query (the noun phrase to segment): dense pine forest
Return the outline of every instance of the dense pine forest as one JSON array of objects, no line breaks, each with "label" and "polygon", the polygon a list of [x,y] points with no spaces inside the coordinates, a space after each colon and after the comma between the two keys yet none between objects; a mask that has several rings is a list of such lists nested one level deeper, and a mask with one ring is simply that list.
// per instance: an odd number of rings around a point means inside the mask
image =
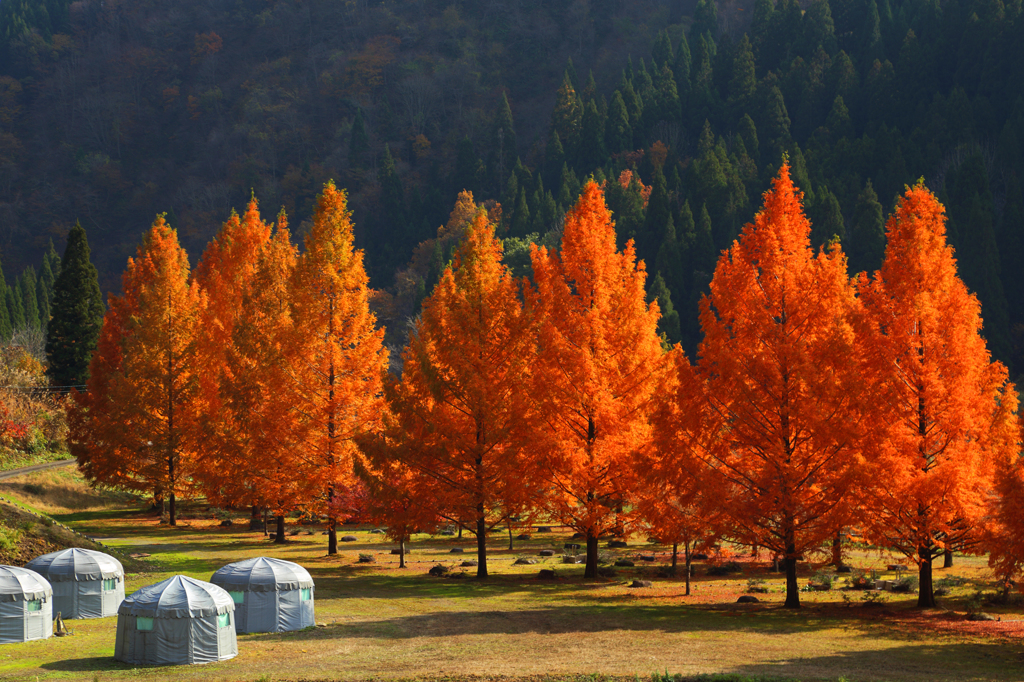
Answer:
[{"label": "dense pine forest", "polygon": [[709,283],[717,255],[751,218],[770,179],[788,155],[819,245],[838,237],[848,255],[851,274],[878,269],[884,248],[883,218],[902,189],[922,178],[946,206],[962,278],[982,301],[988,347],[1016,373],[1024,369],[1024,285],[1021,280],[1024,222],[1024,19],[1018,2],[872,0],[643,2],[495,0],[451,3],[286,1],[8,2],[0,4],[0,237],[4,269],[12,279],[40,261],[77,220],[88,230],[104,290],[118,290],[118,275],[156,213],[164,213],[194,259],[231,213],[255,195],[267,211],[282,207],[299,238],[309,227],[316,195],[329,178],[346,190],[373,287],[384,291],[378,313],[389,328],[401,329],[436,281],[457,245],[437,238],[462,189],[500,205],[506,261],[527,275],[529,241],[553,244],[585,178],[604,181],[621,242],[633,238],[651,276],[648,285],[666,312],[661,331],[693,353],[699,339],[697,302]]}]

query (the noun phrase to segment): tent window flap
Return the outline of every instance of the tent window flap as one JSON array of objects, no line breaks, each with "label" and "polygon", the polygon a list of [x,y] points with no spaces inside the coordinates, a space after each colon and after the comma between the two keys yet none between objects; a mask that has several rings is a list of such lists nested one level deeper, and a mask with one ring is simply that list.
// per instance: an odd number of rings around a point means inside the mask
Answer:
[{"label": "tent window flap", "polygon": [[136,617],[136,631],[153,631],[154,622],[153,618],[145,617]]},{"label": "tent window flap", "polygon": [[308,601],[312,598],[311,595],[311,588],[301,588],[301,601]]},{"label": "tent window flap", "polygon": [[229,627],[231,624],[230,613],[218,614],[218,627]]},{"label": "tent window flap", "polygon": [[27,602],[26,609],[28,611],[40,611],[42,607],[42,600],[30,600]]},{"label": "tent window flap", "polygon": [[229,591],[229,594],[235,604],[240,604],[244,603],[244,599],[245,593],[242,591]]}]

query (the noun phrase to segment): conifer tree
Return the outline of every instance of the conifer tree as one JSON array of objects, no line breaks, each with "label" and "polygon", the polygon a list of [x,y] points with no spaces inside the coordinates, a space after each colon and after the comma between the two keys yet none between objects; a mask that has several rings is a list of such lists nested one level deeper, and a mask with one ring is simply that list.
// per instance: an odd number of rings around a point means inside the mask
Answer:
[{"label": "conifer tree", "polygon": [[614,227],[599,186],[588,181],[578,203],[567,216],[560,253],[537,247],[531,253],[536,288],[527,292],[527,304],[534,314],[540,351],[533,365],[532,390],[537,407],[532,441],[546,472],[549,511],[567,525],[586,536],[587,554],[585,578],[596,577],[599,535],[614,531],[621,523],[617,510],[628,497],[627,464],[636,449],[649,438],[649,414],[667,370],[657,330],[658,305],[646,303],[644,267],[637,264],[631,243],[621,252],[617,250]]},{"label": "conifer tree", "polygon": [[23,302],[23,297],[20,278],[16,278],[13,286],[8,286],[6,290],[6,303],[8,308],[11,325],[13,331],[17,331],[26,327],[26,320]]},{"label": "conifer tree", "polygon": [[35,270],[31,265],[24,269],[19,282],[19,287],[23,297],[23,308],[25,312],[25,318],[26,326],[35,329],[42,329],[39,311],[37,284],[37,280]]},{"label": "conifer tree", "polygon": [[364,168],[366,157],[369,152],[369,138],[367,133],[361,107],[357,108],[355,117],[352,126],[349,148],[349,163],[352,168]]},{"label": "conifer tree", "polygon": [[946,243],[944,208],[922,182],[905,192],[886,226],[887,244],[881,270],[870,280],[861,272],[858,285],[865,312],[858,335],[863,351],[862,379],[868,400],[863,408],[867,424],[862,449],[872,469],[874,484],[866,489],[864,523],[872,540],[903,554],[919,566],[918,607],[935,607],[931,562],[946,551],[979,552],[982,522],[987,520],[996,471],[1010,466],[1020,451],[1020,424],[1016,415],[1017,393],[1002,363],[992,361],[983,336],[979,301],[959,279],[952,248]]},{"label": "conifer tree", "polygon": [[69,232],[65,250],[54,285],[50,321],[47,328],[46,349],[48,363],[47,374],[52,384],[59,386],[81,386],[88,382],[91,357],[96,348],[104,316],[105,308],[98,282],[98,273],[90,258],[90,251],[85,230],[77,223]]},{"label": "conifer tree", "polygon": [[0,268],[0,342],[5,342],[10,339],[13,332],[13,328],[11,323],[10,312],[7,302],[8,289],[9,289],[3,274],[2,268]]}]

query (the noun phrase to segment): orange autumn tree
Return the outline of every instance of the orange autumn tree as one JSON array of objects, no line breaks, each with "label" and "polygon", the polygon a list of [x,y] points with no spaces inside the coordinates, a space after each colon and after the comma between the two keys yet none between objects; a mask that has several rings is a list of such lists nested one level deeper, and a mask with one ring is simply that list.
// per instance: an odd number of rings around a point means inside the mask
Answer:
[{"label": "orange autumn tree", "polygon": [[146,236],[134,259],[130,259],[122,280],[123,296],[111,298],[109,312],[101,332],[101,344],[91,366],[96,368],[87,394],[79,397],[72,444],[89,478],[119,485],[142,491],[152,491],[168,500],[169,524],[176,525],[176,501],[178,494],[191,492],[190,477],[197,457],[197,444],[192,438],[196,416],[195,403],[198,392],[196,364],[196,340],[205,300],[197,284],[189,282],[189,265],[186,253],[178,244],[176,232],[159,216]]},{"label": "orange autumn tree", "polygon": [[354,248],[353,229],[345,193],[328,182],[318,198],[313,223],[305,240],[305,252],[299,257],[291,284],[293,332],[286,346],[287,383],[282,386],[294,425],[295,448],[291,451],[289,472],[305,489],[307,510],[328,515],[328,554],[337,553],[337,527],[336,489],[353,481],[354,436],[377,425],[383,404],[382,383],[389,362],[383,344],[383,331],[376,328],[376,319],[369,309],[368,279],[363,262],[363,252]]},{"label": "orange autumn tree", "polygon": [[527,300],[536,324],[538,351],[533,367],[531,389],[535,405],[534,434],[536,453],[549,489],[546,500],[551,514],[587,538],[586,578],[596,577],[598,537],[621,529],[620,511],[628,493],[631,457],[650,439],[649,413],[668,370],[657,329],[659,310],[656,303],[646,304],[644,264],[637,262],[631,240],[621,252],[617,250],[614,226],[600,187],[588,181],[576,206],[566,216],[560,253],[533,246],[531,256],[536,288],[527,291]]},{"label": "orange autumn tree", "polygon": [[846,272],[846,259],[837,244],[815,255],[809,243],[810,225],[801,208],[801,195],[792,182],[788,164],[784,164],[763,199],[763,207],[733,245],[720,256],[707,297],[702,300],[700,320],[705,337],[699,348],[701,374],[706,378],[711,443],[703,457],[709,480],[730,518],[731,532],[740,542],[767,548],[785,559],[787,582],[786,607],[800,607],[796,570],[798,558],[833,536],[843,523],[841,502],[854,485],[859,468],[856,434],[857,416],[852,398],[857,382],[854,336],[850,318],[856,303]]},{"label": "orange autumn tree", "polygon": [[868,425],[864,448],[873,470],[872,484],[864,501],[867,532],[874,542],[897,550],[919,565],[919,607],[933,607],[932,561],[947,550],[979,552],[980,530],[998,466],[1008,466],[1019,450],[1020,435],[1016,420],[1017,394],[1002,364],[992,361],[983,337],[979,303],[958,277],[952,248],[946,242],[944,208],[922,183],[906,190],[887,224],[887,246],[882,267],[870,281],[863,272],[858,284],[865,311],[859,333],[864,358],[864,388],[871,398],[864,407]]},{"label": "orange autumn tree", "polygon": [[198,410],[202,416],[197,425],[198,435],[206,445],[206,452],[196,472],[197,479],[208,499],[222,505],[248,504],[256,508],[258,495],[252,488],[247,464],[265,453],[251,451],[242,444],[248,440],[244,423],[226,409],[223,398],[241,379],[227,363],[228,354],[233,350],[233,335],[237,322],[250,308],[244,299],[247,293],[253,290],[254,278],[262,252],[270,240],[271,227],[261,219],[256,200],[252,198],[243,217],[233,212],[201,257],[194,276],[207,298],[201,321],[203,331],[197,347],[198,360],[204,371],[199,374]]},{"label": "orange autumn tree", "polygon": [[421,317],[405,349],[402,381],[387,392],[391,408],[400,425],[406,447],[402,450],[406,465],[425,478],[423,495],[437,511],[437,515],[465,525],[477,538],[477,577],[488,577],[486,538],[489,531],[526,511],[537,497],[533,460],[524,453],[522,426],[528,406],[524,392],[533,345],[532,332],[522,309],[518,285],[502,261],[502,244],[482,207],[467,229],[453,264],[445,269],[431,296],[423,302]]},{"label": "orange autumn tree", "polygon": [[705,453],[709,432],[705,392],[702,381],[696,376],[685,354],[677,345],[669,355],[671,374],[653,417],[654,432],[650,445],[640,451],[634,462],[635,482],[631,499],[637,516],[644,527],[662,542],[672,544],[672,573],[676,573],[679,546],[682,544],[687,596],[691,594],[692,553],[695,548],[709,546],[715,542],[725,525],[721,501],[714,493],[714,487],[705,481],[707,474],[702,457]]}]

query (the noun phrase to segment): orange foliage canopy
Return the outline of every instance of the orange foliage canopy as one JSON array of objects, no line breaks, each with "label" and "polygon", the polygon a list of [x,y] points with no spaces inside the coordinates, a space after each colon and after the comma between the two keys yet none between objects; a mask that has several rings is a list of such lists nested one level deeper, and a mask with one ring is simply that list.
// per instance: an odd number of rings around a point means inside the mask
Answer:
[{"label": "orange foliage canopy", "polygon": [[701,373],[707,380],[707,397],[715,438],[703,459],[730,519],[733,533],[741,542],[763,546],[786,558],[787,572],[787,607],[799,607],[796,558],[834,536],[841,525],[842,501],[855,482],[859,459],[856,447],[856,413],[852,398],[858,377],[851,315],[857,305],[847,276],[845,258],[838,246],[815,255],[809,243],[810,225],[801,208],[801,196],[792,183],[788,164],[784,164],[765,196],[763,208],[718,262],[708,296],[701,301],[701,324],[705,337],[699,348]]},{"label": "orange foliage canopy", "polygon": [[534,316],[539,349],[531,382],[536,408],[534,443],[550,488],[548,503],[551,512],[564,523],[587,536],[587,578],[596,576],[597,537],[622,528],[618,513],[627,495],[629,463],[634,452],[650,439],[649,414],[668,370],[657,329],[659,310],[656,303],[647,304],[644,286],[646,275],[643,264],[637,263],[632,242],[621,252],[617,250],[615,230],[600,187],[588,181],[576,206],[566,216],[561,253],[534,246],[530,252],[537,289],[527,290],[527,300]]},{"label": "orange foliage canopy", "polygon": [[283,369],[280,344],[290,325],[288,284],[297,258],[297,249],[291,244],[285,217],[280,214],[276,233],[271,237],[271,226],[262,221],[254,198],[241,218],[234,214],[207,248],[195,274],[207,297],[199,354],[202,418],[200,431],[208,450],[196,474],[207,498],[222,504],[246,504],[271,507],[282,514],[298,505],[298,501],[280,493],[282,470],[281,426],[289,423],[286,409],[278,401]]},{"label": "orange foliage canopy", "polygon": [[640,450],[634,463],[634,477],[631,496],[636,515],[644,527],[662,542],[673,544],[673,570],[676,566],[679,544],[684,548],[686,595],[690,594],[691,549],[711,545],[725,528],[723,509],[712,482],[705,480],[709,473],[703,462],[714,424],[710,424],[704,383],[695,373],[685,354],[677,345],[669,354],[670,375],[652,419],[654,429],[650,445]]},{"label": "orange foliage canopy", "polygon": [[305,240],[305,252],[300,256],[291,282],[293,329],[283,346],[287,367],[287,382],[281,387],[295,421],[289,431],[296,441],[288,455],[289,471],[304,489],[310,510],[327,512],[329,523],[329,553],[337,552],[335,489],[353,482],[354,436],[377,425],[383,405],[382,384],[389,360],[383,345],[383,330],[376,329],[376,321],[369,309],[368,279],[363,263],[363,252],[355,249],[353,230],[345,193],[328,182],[318,199],[312,227]]},{"label": "orange foliage canopy", "polygon": [[931,561],[948,548],[967,552],[977,546],[979,522],[985,514],[996,465],[1008,466],[1021,441],[1016,419],[1017,397],[1003,364],[992,362],[981,333],[980,304],[958,278],[952,248],[946,244],[944,208],[927,188],[920,184],[907,190],[887,224],[887,248],[882,268],[870,282],[862,272],[859,287],[865,310],[861,330],[865,391],[870,398],[865,407],[869,436],[864,443],[876,484],[870,487],[865,506],[869,535],[878,543],[892,547],[920,564],[919,606],[932,606]]},{"label": "orange foliage canopy", "polygon": [[392,410],[399,422],[407,445],[403,451],[405,464],[427,479],[422,493],[440,516],[464,525],[478,537],[478,577],[487,577],[486,534],[499,524],[523,513],[536,498],[532,462],[524,453],[522,427],[527,409],[524,390],[533,348],[532,331],[522,309],[517,284],[501,261],[502,245],[488,216],[481,207],[467,229],[453,266],[446,267],[432,295],[423,302],[421,319],[405,350],[402,381],[389,394]]},{"label": "orange foliage canopy", "polygon": [[199,446],[190,436],[195,433],[197,382],[195,367],[196,339],[205,299],[195,283],[189,283],[189,265],[186,253],[178,244],[176,232],[159,216],[146,236],[134,259],[130,259],[122,281],[123,296],[110,296],[110,309],[104,320],[100,341],[90,367],[89,393],[77,395],[70,439],[74,451],[89,478],[169,497],[169,522],[174,525],[176,494],[188,492]]}]

